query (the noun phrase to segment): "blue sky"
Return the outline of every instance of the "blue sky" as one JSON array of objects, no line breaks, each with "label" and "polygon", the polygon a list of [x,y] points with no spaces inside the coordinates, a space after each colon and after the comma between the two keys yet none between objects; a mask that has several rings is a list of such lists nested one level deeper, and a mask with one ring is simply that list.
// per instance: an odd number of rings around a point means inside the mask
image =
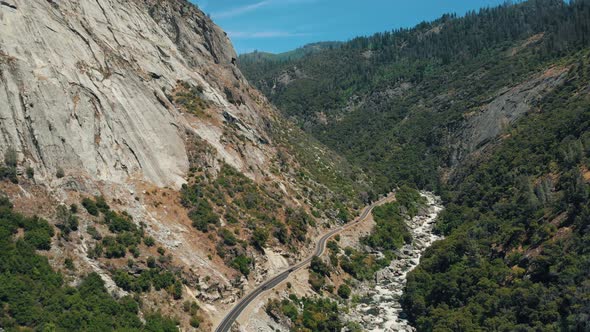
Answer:
[{"label": "blue sky", "polygon": [[456,13],[461,15],[470,10],[501,4],[506,0],[298,0],[191,0],[212,17],[230,36],[238,53],[250,52],[256,50],[276,53],[287,51],[312,42],[323,41],[345,41],[357,36],[366,35],[402,27],[411,27],[423,21],[435,19],[446,13]]}]

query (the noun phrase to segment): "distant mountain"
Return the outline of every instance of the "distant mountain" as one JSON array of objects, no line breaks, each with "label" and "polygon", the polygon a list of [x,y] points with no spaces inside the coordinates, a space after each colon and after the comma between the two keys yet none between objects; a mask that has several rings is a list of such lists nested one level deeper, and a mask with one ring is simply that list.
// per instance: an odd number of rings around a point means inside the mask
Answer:
[{"label": "distant mountain", "polygon": [[241,54],[238,60],[242,63],[255,63],[268,61],[269,62],[280,62],[297,60],[308,55],[316,53],[325,50],[335,49],[344,44],[341,42],[334,41],[330,42],[320,42],[308,44],[304,46],[291,51],[275,54],[272,53],[255,51],[250,53]]}]

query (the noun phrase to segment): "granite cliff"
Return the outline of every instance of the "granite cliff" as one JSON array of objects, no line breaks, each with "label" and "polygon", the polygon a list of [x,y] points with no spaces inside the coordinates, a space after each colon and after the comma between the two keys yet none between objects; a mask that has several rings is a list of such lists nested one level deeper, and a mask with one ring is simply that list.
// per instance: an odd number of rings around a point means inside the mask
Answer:
[{"label": "granite cliff", "polygon": [[[231,62],[236,56],[227,36],[201,12],[184,1],[4,1],[0,15],[2,27],[0,37],[1,89],[1,147],[4,151],[9,147],[16,148],[20,159],[35,169],[41,178],[51,177],[60,166],[67,172],[84,173],[95,179],[121,182],[130,177],[144,179],[159,185],[179,187],[190,166],[184,144],[185,131],[195,130],[179,110],[174,108],[166,95],[182,81],[201,87],[205,97],[216,110],[209,122],[224,121],[223,112],[240,118],[244,131],[263,141],[263,113],[254,110],[257,105],[244,94],[241,104],[230,104],[225,92],[245,88],[244,78]],[[211,127],[203,121],[198,121],[200,126]]]},{"label": "granite cliff", "polygon": [[[135,286],[144,271],[167,271],[178,278],[174,299],[170,299],[158,287],[143,289],[141,313],[157,311],[178,318],[183,329],[199,325],[206,331],[236,300],[265,277],[306,254],[306,241],[321,229],[341,220],[360,203],[357,187],[362,181],[362,174],[282,118],[258,91],[250,87],[235,63],[237,56],[226,34],[194,5],[184,0],[81,1],[35,0],[6,0],[0,2],[0,153],[6,157],[5,169],[14,169],[13,181],[2,181],[0,190],[13,202],[15,210],[26,215],[39,215],[60,229],[46,255],[53,268],[76,267],[65,275],[68,285],[76,285],[90,272],[100,275],[110,293],[120,296],[136,292]],[[198,313],[181,306],[179,301],[198,301]],[[127,219],[135,224],[123,231],[111,223]]]}]

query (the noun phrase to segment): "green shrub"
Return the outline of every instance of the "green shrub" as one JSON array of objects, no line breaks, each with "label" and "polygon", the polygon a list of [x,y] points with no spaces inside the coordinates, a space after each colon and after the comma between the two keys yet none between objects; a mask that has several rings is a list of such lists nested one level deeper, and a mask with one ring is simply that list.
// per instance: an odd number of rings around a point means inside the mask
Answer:
[{"label": "green shrub", "polygon": [[176,326],[180,323],[175,319],[162,316],[159,312],[155,314],[151,314],[146,316],[146,324],[145,331],[152,332],[178,332],[178,327]]},{"label": "green shrub", "polygon": [[303,298],[299,299],[291,293],[290,298],[279,302],[276,300],[269,300],[266,306],[266,311],[271,315],[276,311],[289,318],[292,323],[292,331],[314,331],[323,332],[340,331],[343,325],[339,316],[340,314],[337,303],[328,299],[316,298]]},{"label": "green shrub", "polygon": [[110,209],[110,208],[105,199],[104,196],[95,196],[96,205],[99,210],[103,213],[107,213]]},{"label": "green shrub", "polygon": [[337,242],[330,240],[327,244],[327,248],[331,251],[335,253],[339,252],[339,247],[337,243]]},{"label": "green shrub", "polygon": [[182,297],[182,293],[183,289],[182,284],[180,281],[176,280],[171,288],[170,292],[175,300],[181,299]]},{"label": "green shrub", "polygon": [[250,267],[253,262],[251,258],[242,254],[237,256],[231,261],[231,262],[230,266],[240,271],[244,276],[248,276],[250,273]]},{"label": "green shrub", "polygon": [[58,168],[56,172],[56,177],[59,179],[63,178],[65,176],[65,172],[63,168],[59,167]]},{"label": "green shrub", "polygon": [[313,256],[311,261],[310,268],[311,270],[319,275],[324,276],[329,276],[330,274],[330,270],[327,264],[323,262],[323,260],[317,256]]},{"label": "green shrub", "polygon": [[362,243],[371,247],[384,253],[388,260],[392,258],[394,251],[400,248],[405,244],[411,243],[412,237],[405,221],[405,217],[412,217],[416,215],[420,206],[424,204],[424,198],[420,196],[419,192],[403,185],[396,193],[396,201],[379,206],[373,209],[372,213],[374,217],[376,225],[370,235],[361,239]]},{"label": "green shrub", "polygon": [[5,153],[4,158],[4,162],[7,167],[9,167],[16,168],[18,160],[18,157],[17,152],[13,147],[9,147]]},{"label": "green shrub", "polygon": [[339,296],[344,299],[349,299],[351,294],[351,290],[349,286],[345,284],[341,284],[343,285],[340,285],[337,291]]},{"label": "green shrub", "polygon": [[130,253],[132,254],[134,258],[139,258],[141,253],[138,247],[137,246],[133,246],[129,248]]},{"label": "green shrub", "polygon": [[277,223],[275,227],[274,236],[281,244],[287,244],[289,237],[288,229],[287,228],[285,224],[281,223]]},{"label": "green shrub", "polygon": [[60,205],[57,209],[57,222],[56,226],[61,230],[63,236],[67,238],[71,231],[77,231],[79,226],[79,222],[78,217],[73,214],[65,205]]},{"label": "green shrub", "polygon": [[104,251],[104,247],[103,246],[101,243],[96,243],[95,246],[88,251],[87,256],[92,259],[96,259],[102,257]]},{"label": "green shrub", "polygon": [[34,169],[30,166],[26,168],[26,175],[28,179],[33,179],[34,177]]},{"label": "green shrub", "polygon": [[71,257],[70,259],[69,257],[65,259],[64,264],[64,265],[68,270],[73,271],[75,270],[75,266],[73,261]]},{"label": "green shrub", "polygon": [[153,247],[155,244],[155,240],[154,238],[150,236],[145,236],[143,240],[145,245],[149,247]]},{"label": "green shrub", "polygon": [[84,198],[82,201],[82,205],[87,211],[90,215],[97,216],[99,215],[99,211],[97,207],[95,202],[92,199],[88,198]]},{"label": "green shrub", "polygon": [[25,232],[24,241],[39,250],[49,250],[51,247],[51,239],[54,233],[51,230],[50,232],[45,229],[36,228]]},{"label": "green shrub", "polygon": [[93,239],[97,240],[101,240],[102,238],[102,236],[94,226],[91,225],[87,227],[87,232]]},{"label": "green shrub", "polygon": [[375,272],[382,268],[386,267],[390,262],[390,258],[377,259],[373,256],[367,253],[359,251],[349,247],[345,248],[346,255],[339,258],[340,267],[347,273],[359,280],[368,280],[373,278]]},{"label": "green shrub", "polygon": [[105,222],[108,226],[110,231],[114,233],[131,232],[137,233],[140,231],[137,227],[133,222],[131,216],[125,213],[118,213],[113,211],[107,210],[104,214],[104,218]]},{"label": "green shrub", "polygon": [[201,200],[189,213],[189,217],[192,221],[192,226],[200,231],[204,232],[208,232],[210,225],[217,225],[219,222],[219,217],[214,213],[212,208],[210,204],[205,200]]},{"label": "green shrub", "polygon": [[183,311],[187,313],[190,311],[191,305],[191,301],[186,300],[186,301],[183,302]]},{"label": "green shrub", "polygon": [[196,316],[192,316],[190,320],[190,325],[194,328],[199,328],[202,322],[202,319],[200,317]]},{"label": "green shrub", "polygon": [[115,237],[109,236],[105,236],[102,241],[104,248],[104,254],[106,258],[121,258],[126,256],[126,246],[120,243]]},{"label": "green shrub", "polygon": [[229,230],[225,228],[222,228],[221,230],[220,228],[219,235],[222,237],[224,245],[229,246],[235,246],[237,243],[237,239],[233,233]]},{"label": "green shrub", "polygon": [[261,250],[265,247],[269,237],[269,233],[268,232],[265,228],[259,227],[254,230],[251,239],[252,246],[253,245],[260,250]]},{"label": "green shrub", "polygon": [[113,280],[116,284],[119,287],[126,291],[131,291],[133,287],[133,282],[132,278],[126,271],[122,270],[116,270],[114,274],[113,275]]},{"label": "green shrub", "polygon": [[309,283],[314,291],[320,293],[326,283],[326,279],[324,275],[321,275],[314,272],[311,272],[309,276]]},{"label": "green shrub", "polygon": [[155,268],[156,266],[156,259],[152,256],[151,256],[147,258],[147,262],[146,263],[149,268]]},{"label": "green shrub", "polygon": [[7,179],[16,184],[18,181],[16,169],[17,168],[13,167],[0,166],[0,179]]},{"label": "green shrub", "polygon": [[190,311],[191,315],[195,315],[199,309],[200,309],[198,304],[196,302],[192,301],[190,307]]}]

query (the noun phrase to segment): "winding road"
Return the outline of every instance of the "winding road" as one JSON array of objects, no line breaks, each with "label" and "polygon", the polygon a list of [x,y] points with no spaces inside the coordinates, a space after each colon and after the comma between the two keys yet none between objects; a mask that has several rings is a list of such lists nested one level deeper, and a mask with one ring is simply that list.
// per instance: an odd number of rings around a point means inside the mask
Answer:
[{"label": "winding road", "polygon": [[325,250],[327,241],[333,236],[364,221],[375,207],[388,201],[392,196],[390,195],[364,208],[361,214],[355,221],[339,227],[332,230],[323,235],[318,241],[314,253],[304,260],[290,267],[286,270],[278,274],[261,284],[242,299],[230,310],[215,330],[215,332],[228,332],[233,324],[248,305],[262,293],[275,287],[288,278],[290,274],[309,264],[314,256],[321,256]]}]

